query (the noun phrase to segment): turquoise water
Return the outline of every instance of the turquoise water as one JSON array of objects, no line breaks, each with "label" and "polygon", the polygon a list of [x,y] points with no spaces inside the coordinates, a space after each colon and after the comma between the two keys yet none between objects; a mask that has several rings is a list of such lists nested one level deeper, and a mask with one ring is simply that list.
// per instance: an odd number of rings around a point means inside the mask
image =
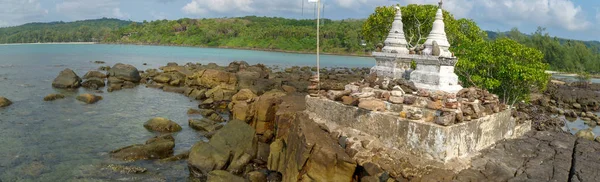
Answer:
[{"label": "turquoise water", "polygon": [[[198,103],[178,94],[169,93],[140,86],[111,93],[106,92],[99,94],[105,99],[93,105],[85,105],[75,100],[75,96],[81,93],[94,93],[83,88],[76,91],[68,91],[53,89],[50,84],[59,71],[70,67],[80,76],[101,66],[92,62],[98,60],[105,61],[107,65],[113,65],[118,62],[135,65],[140,70],[162,66],[169,62],[185,63],[194,62],[205,64],[213,62],[223,66],[234,60],[244,60],[251,64],[260,63],[267,65],[292,66],[313,66],[315,55],[224,49],[149,46],[116,45],[10,45],[0,47],[0,95],[8,98],[15,103],[7,108],[0,109],[0,181],[178,181],[185,180],[188,174],[185,162],[160,163],[153,161],[142,161],[127,163],[111,159],[107,152],[129,145],[141,143],[157,134],[143,129],[143,123],[148,119],[159,116],[168,118],[180,124],[184,130],[175,134],[176,143],[175,154],[188,150],[196,142],[204,139],[201,134],[188,127],[186,111],[190,108],[196,108]],[[374,59],[370,58],[325,55],[321,57],[322,66],[369,67],[374,65]],[[106,164],[124,164],[148,168],[148,173],[141,175],[115,174],[102,169]],[[67,99],[44,103],[43,97],[48,94],[59,92],[67,95]]]}]

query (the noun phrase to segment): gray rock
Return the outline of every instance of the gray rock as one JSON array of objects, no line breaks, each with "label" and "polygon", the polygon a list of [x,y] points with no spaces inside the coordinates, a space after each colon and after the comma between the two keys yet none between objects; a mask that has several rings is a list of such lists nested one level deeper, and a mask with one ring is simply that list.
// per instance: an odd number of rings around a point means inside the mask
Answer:
[{"label": "gray rock", "polygon": [[138,83],[141,79],[139,72],[134,66],[120,63],[116,63],[108,72],[108,76],[110,77],[114,77],[122,80],[134,82],[134,83]]},{"label": "gray rock", "polygon": [[102,79],[107,77],[107,75],[99,71],[97,71],[93,70],[88,72],[84,75],[83,79],[97,78],[101,78]]},{"label": "gray rock", "polygon": [[436,56],[440,56],[441,54],[441,49],[437,42],[438,41],[433,41],[432,44],[432,55]]},{"label": "gray rock", "polygon": [[13,103],[11,101],[4,97],[0,97],[0,108],[9,106]]},{"label": "gray rock", "polygon": [[55,88],[64,88],[62,89],[71,88],[79,88],[81,85],[81,78],[72,70],[68,68],[59,73],[59,75],[53,80],[52,85]]}]

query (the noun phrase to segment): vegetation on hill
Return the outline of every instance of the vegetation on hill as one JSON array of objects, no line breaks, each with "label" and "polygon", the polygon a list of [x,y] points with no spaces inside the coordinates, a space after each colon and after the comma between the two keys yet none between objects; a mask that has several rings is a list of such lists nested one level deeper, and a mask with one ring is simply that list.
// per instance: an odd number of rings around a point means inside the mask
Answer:
[{"label": "vegetation on hill", "polygon": [[77,21],[65,23],[66,22],[36,23],[30,23],[19,26],[0,28],[0,43],[22,43],[55,42],[96,42],[104,39],[111,35],[113,31],[123,26],[129,25],[131,21],[104,18],[102,19]]},{"label": "vegetation on hill", "polygon": [[[244,48],[270,50],[277,50],[307,52],[313,52],[316,47],[316,20],[302,20],[279,18],[248,16],[237,18],[197,19],[162,20],[132,24],[116,31],[104,42],[113,43],[150,44],[217,47]],[[334,21],[325,19],[321,28],[321,47],[323,52],[343,54],[365,54],[365,46],[361,46],[361,27],[364,21],[360,20],[338,20]]]},{"label": "vegetation on hill", "polygon": [[544,61],[550,65],[550,69],[559,71],[576,72],[584,71],[590,73],[600,73],[600,42],[594,41],[580,41],[564,39],[553,37],[546,33],[544,28],[539,27],[532,35],[527,35],[522,33],[516,28],[504,33],[495,33],[493,38],[509,38],[527,46],[533,48],[540,50],[544,55]]}]

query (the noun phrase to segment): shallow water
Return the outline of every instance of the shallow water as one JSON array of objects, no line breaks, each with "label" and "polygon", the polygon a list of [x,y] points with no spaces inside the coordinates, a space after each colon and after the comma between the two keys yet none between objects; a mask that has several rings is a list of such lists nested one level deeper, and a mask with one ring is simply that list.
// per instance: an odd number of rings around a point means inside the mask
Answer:
[{"label": "shallow water", "polygon": [[[81,93],[94,92],[82,88],[76,91],[57,90],[51,87],[51,82],[62,69],[71,68],[81,77],[88,71],[96,69],[102,65],[91,63],[97,60],[105,61],[107,65],[113,65],[118,62],[135,65],[138,69],[157,68],[169,62],[185,63],[196,62],[204,64],[211,62],[223,65],[236,60],[244,60],[251,64],[260,63],[285,67],[293,65],[313,65],[315,55],[239,50],[175,47],[116,45],[13,45],[0,47],[0,95],[9,98],[14,104],[0,110],[0,181],[87,181],[91,180],[110,181],[120,180],[129,181],[178,181],[185,180],[188,174],[185,162],[159,163],[155,161],[143,161],[127,163],[111,159],[107,152],[129,145],[142,143],[157,134],[144,130],[143,123],[153,117],[166,117],[180,124],[184,130],[175,134],[176,143],[175,154],[188,150],[196,142],[204,139],[201,134],[188,127],[186,113],[188,109],[197,107],[197,101],[191,101],[182,95],[157,90],[140,86],[111,93],[98,94],[105,98],[94,105],[86,105],[75,100],[75,96]],[[375,59],[369,58],[339,56],[322,56],[322,66],[371,67]],[[103,170],[101,166],[114,163],[145,167],[149,170],[143,175],[114,175]],[[45,95],[57,92],[65,94],[66,99],[49,102],[42,101]]]}]

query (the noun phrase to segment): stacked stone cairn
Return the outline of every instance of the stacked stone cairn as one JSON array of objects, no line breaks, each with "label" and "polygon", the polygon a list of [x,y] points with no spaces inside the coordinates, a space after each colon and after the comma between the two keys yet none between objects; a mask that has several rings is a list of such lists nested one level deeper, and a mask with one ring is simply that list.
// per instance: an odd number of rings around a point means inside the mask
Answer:
[{"label": "stacked stone cairn", "polygon": [[507,107],[500,102],[498,96],[490,93],[486,90],[475,88],[466,88],[461,90],[456,94],[440,91],[430,91],[416,88],[412,82],[401,80],[393,80],[374,83],[357,82],[346,85],[345,90],[329,90],[326,94],[321,96],[328,99],[341,102],[346,105],[353,106],[372,111],[386,112],[404,118],[412,120],[422,120],[426,122],[431,122],[445,126],[481,118],[505,110]]},{"label": "stacked stone cairn", "polygon": [[318,96],[319,92],[319,76],[317,75],[312,75],[310,79],[310,85],[308,87],[308,92],[310,96],[314,97]]}]

